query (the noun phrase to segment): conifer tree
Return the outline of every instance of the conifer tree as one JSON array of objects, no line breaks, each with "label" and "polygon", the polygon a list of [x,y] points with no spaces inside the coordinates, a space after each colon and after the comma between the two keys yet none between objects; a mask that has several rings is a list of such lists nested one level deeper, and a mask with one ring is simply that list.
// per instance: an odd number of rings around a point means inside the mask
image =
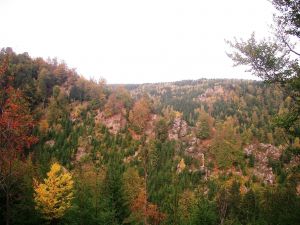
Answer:
[{"label": "conifer tree", "polygon": [[212,117],[210,117],[208,113],[206,113],[202,108],[199,112],[199,116],[197,124],[197,131],[196,136],[201,139],[206,139],[210,137],[211,136],[212,128],[212,119],[213,121]]},{"label": "conifer tree", "polygon": [[235,125],[235,121],[233,118],[229,117],[223,124],[218,124],[217,127],[217,131],[212,143],[211,150],[220,168],[229,168],[234,165],[236,165],[240,163],[242,159],[241,143],[241,139],[236,126]]}]

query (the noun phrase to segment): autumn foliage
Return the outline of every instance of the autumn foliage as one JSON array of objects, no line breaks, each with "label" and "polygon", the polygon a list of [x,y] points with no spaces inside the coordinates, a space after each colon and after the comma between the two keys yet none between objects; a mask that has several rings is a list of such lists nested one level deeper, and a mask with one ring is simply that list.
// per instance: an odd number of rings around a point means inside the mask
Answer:
[{"label": "autumn foliage", "polygon": [[11,85],[13,78],[9,76],[4,77],[8,67],[8,57],[6,57],[4,62],[0,69],[0,185],[1,189],[5,194],[6,208],[5,206],[6,216],[6,224],[9,224],[11,219],[11,203],[16,193],[13,191],[16,182],[14,178],[18,176],[19,172],[14,165],[21,157],[24,149],[29,147],[33,144],[37,142],[37,138],[31,133],[35,124],[32,116],[30,113],[27,103],[20,90],[16,89]]},{"label": "autumn foliage", "polygon": [[142,133],[145,128],[146,128],[147,122],[149,119],[151,110],[149,101],[146,97],[142,98],[135,103],[132,110],[130,111],[129,116],[129,120],[134,130],[139,133]]},{"label": "autumn foliage", "polygon": [[42,184],[35,181],[35,188],[34,186],[35,193],[34,198],[36,205],[36,209],[40,211],[47,220],[53,220],[61,218],[65,213],[71,206],[71,201],[73,198],[73,182],[71,174],[69,172],[65,171],[63,167],[58,163],[54,163],[51,167],[50,171],[47,173],[47,177]]},{"label": "autumn foliage", "polygon": [[294,137],[291,145],[285,142],[289,134],[282,128],[272,126],[272,119],[275,114],[286,115],[294,101],[278,89],[258,81],[220,80],[209,80],[185,81],[153,84],[127,85],[123,88],[85,79],[62,63],[53,60],[33,59],[27,54],[14,54],[11,49],[0,50],[0,224],[12,225],[29,224],[70,224],[74,225],[115,224],[155,225],[160,224],[194,225],[199,224],[267,224],[298,225],[300,220],[300,204],[299,153],[300,144],[299,137]]},{"label": "autumn foliage", "polygon": [[148,202],[146,193],[145,189],[141,189],[137,197],[133,202],[131,206],[131,210],[133,214],[133,217],[139,221],[147,220],[146,223],[147,225],[148,219],[152,222],[150,223],[156,225],[158,224],[166,218],[166,216],[164,213],[160,212],[158,208],[155,204]]},{"label": "autumn foliage", "polygon": [[138,171],[130,167],[124,174],[123,180],[124,182],[124,190],[126,197],[127,203],[129,204],[131,212],[132,212],[129,218],[127,218],[125,222],[140,222],[146,224],[150,223],[151,224],[158,224],[166,218],[165,214],[160,212],[157,205],[150,203],[147,199],[147,194],[145,188],[145,180],[139,176]]},{"label": "autumn foliage", "polygon": [[[29,111],[27,103],[20,90],[15,89],[9,82],[4,86],[1,85],[0,96],[0,149],[2,154],[4,150],[5,151],[11,151],[16,150],[20,152],[25,148],[29,148],[33,144],[37,142],[37,138],[30,134],[34,125],[34,121]],[[1,79],[7,67],[7,60],[0,70],[0,79]]]}]

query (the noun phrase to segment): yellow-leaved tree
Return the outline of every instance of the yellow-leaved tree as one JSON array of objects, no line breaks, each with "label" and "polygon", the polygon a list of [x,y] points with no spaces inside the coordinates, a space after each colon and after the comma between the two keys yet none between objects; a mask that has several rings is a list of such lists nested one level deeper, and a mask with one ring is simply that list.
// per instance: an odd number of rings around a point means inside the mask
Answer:
[{"label": "yellow-leaved tree", "polygon": [[34,196],[34,200],[36,204],[36,209],[40,211],[43,214],[44,218],[50,221],[55,221],[63,216],[67,210],[71,207],[71,201],[73,198],[74,193],[73,192],[73,182],[71,174],[64,169],[59,163],[53,163],[50,170],[47,174],[47,177],[42,184],[35,180],[34,189],[35,191]]}]

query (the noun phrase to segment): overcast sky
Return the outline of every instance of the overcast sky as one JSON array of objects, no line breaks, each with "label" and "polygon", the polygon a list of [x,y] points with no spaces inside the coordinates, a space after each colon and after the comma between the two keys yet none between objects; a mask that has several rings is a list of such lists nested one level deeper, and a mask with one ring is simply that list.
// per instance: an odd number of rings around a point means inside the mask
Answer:
[{"label": "overcast sky", "polygon": [[51,0],[0,0],[0,47],[11,47],[18,53],[27,52],[34,57],[55,57],[66,62],[70,68],[76,68],[78,72],[86,77],[105,78],[108,83],[138,83],[171,81],[187,79],[212,78],[241,78],[250,79],[256,78],[244,72],[244,68],[232,68],[232,62],[224,53],[229,49],[223,39],[233,39],[233,37],[249,37],[253,30],[260,36],[268,35],[273,11],[271,4],[268,0],[213,0],[209,1],[201,0],[146,0]]}]

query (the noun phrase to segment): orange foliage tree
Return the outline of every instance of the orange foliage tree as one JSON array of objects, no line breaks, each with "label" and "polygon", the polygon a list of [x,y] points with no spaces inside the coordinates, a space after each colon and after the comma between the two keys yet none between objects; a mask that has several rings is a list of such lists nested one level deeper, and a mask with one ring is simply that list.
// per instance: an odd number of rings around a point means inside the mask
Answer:
[{"label": "orange foliage tree", "polygon": [[151,111],[150,102],[146,97],[143,97],[135,103],[132,110],[130,111],[129,116],[129,120],[134,130],[140,134],[143,132],[146,127],[148,121],[150,116]]},{"label": "orange foliage tree", "polygon": [[132,215],[131,216],[134,220],[142,222],[145,224],[149,224],[150,221],[150,223],[155,225],[159,224],[164,220],[166,216],[164,213],[160,212],[158,208],[155,204],[148,202],[147,197],[147,195],[145,189],[141,189],[137,197],[133,202],[131,206]]}]

